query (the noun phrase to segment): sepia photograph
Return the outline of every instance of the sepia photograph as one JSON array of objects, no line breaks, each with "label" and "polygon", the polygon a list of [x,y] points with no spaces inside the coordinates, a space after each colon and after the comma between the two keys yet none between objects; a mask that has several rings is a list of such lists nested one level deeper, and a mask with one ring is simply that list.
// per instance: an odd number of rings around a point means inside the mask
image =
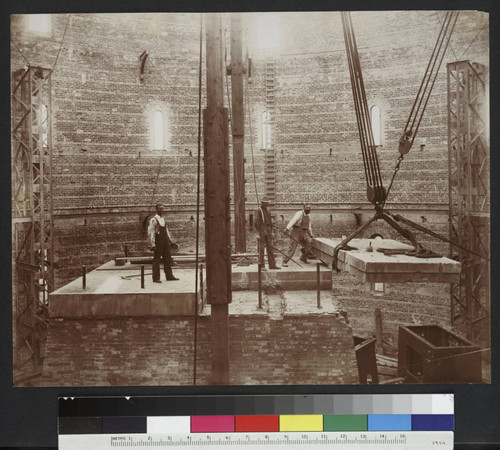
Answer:
[{"label": "sepia photograph", "polygon": [[195,12],[14,14],[10,16],[12,276],[12,371],[14,387],[281,385],[491,384],[490,255],[490,14],[476,10],[375,11]]}]

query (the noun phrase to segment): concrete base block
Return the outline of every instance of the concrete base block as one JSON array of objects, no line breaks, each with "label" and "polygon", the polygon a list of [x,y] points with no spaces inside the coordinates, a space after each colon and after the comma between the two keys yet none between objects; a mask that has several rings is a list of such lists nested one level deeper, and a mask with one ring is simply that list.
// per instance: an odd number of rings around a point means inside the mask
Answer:
[{"label": "concrete base block", "polygon": [[[344,270],[356,276],[360,282],[440,282],[453,283],[459,281],[461,267],[460,263],[445,257],[429,258],[421,258],[404,254],[387,255],[377,250],[382,249],[399,250],[403,251],[412,250],[412,246],[390,239],[353,239],[348,244],[353,250],[339,250],[337,266],[340,270]],[[315,238],[312,252],[321,260],[330,266],[333,262],[333,257],[336,246],[340,244],[341,239]]]}]

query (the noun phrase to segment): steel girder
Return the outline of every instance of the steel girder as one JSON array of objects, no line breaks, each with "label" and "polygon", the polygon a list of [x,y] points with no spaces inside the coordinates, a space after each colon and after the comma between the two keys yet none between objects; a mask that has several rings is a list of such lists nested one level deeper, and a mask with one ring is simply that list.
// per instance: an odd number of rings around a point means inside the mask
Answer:
[{"label": "steel girder", "polygon": [[[52,179],[52,116],[51,93],[51,70],[30,66],[13,73],[12,80],[12,163],[12,228],[13,250],[13,303],[15,366],[19,368],[29,361],[33,362],[33,369],[36,371],[41,361],[41,346],[45,333],[48,316],[48,294],[53,288],[53,262]],[[25,345],[29,351],[23,352]]]},{"label": "steel girder", "polygon": [[490,185],[489,175],[490,171],[488,103],[488,74],[485,66],[464,61],[457,61],[447,65],[448,99],[449,190],[449,230],[451,240],[479,254],[479,256],[452,246],[451,251],[462,264],[462,271],[459,283],[451,285],[451,307],[452,325],[476,342],[489,345],[490,333]]}]

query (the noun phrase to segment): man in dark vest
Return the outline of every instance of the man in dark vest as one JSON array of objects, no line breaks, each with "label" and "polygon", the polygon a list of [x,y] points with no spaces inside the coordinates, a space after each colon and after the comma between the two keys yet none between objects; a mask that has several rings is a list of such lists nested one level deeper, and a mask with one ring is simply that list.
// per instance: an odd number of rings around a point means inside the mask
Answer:
[{"label": "man in dark vest", "polygon": [[160,276],[160,263],[163,259],[164,270],[167,280],[179,280],[172,274],[172,260],[170,248],[172,242],[172,238],[164,218],[163,215],[164,210],[162,204],[156,204],[156,215],[151,218],[148,229],[150,247],[154,252],[152,267],[153,282],[161,283]]},{"label": "man in dark vest", "polygon": [[292,259],[297,246],[299,243],[303,246],[304,250],[300,260],[307,263],[307,256],[313,244],[313,235],[311,226],[311,222],[309,214],[311,210],[311,204],[303,204],[303,210],[297,212],[288,224],[284,231],[290,238],[290,245],[286,257],[284,257],[282,265],[286,268],[289,260]]},{"label": "man in dark vest", "polygon": [[273,226],[270,213],[268,209],[269,201],[265,196],[261,201],[261,206],[255,211],[255,227],[259,234],[259,262],[261,265],[262,270],[265,270],[264,247],[266,249],[268,260],[269,269],[281,269],[277,266],[274,254],[272,240],[272,232]]}]

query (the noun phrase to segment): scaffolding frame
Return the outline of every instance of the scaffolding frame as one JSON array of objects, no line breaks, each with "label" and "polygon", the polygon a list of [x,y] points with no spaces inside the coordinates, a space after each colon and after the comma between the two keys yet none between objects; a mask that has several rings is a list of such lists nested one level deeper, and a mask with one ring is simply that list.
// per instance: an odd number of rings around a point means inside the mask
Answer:
[{"label": "scaffolding frame", "polygon": [[12,193],[13,309],[13,322],[14,368],[20,370],[27,370],[28,363],[32,362],[31,373],[35,374],[40,371],[42,360],[42,347],[46,333],[48,319],[49,293],[53,290],[54,274],[52,180],[52,121],[51,70],[39,67],[28,66],[12,73],[12,122],[11,151]]},{"label": "scaffolding frame", "polygon": [[451,246],[451,253],[463,264],[459,282],[451,285],[451,308],[452,326],[466,335],[472,341],[489,346],[490,336],[490,178],[488,99],[488,72],[485,66],[465,60],[447,64],[448,119],[449,181],[449,229],[451,241],[458,243],[465,248],[473,250],[476,254]]}]

